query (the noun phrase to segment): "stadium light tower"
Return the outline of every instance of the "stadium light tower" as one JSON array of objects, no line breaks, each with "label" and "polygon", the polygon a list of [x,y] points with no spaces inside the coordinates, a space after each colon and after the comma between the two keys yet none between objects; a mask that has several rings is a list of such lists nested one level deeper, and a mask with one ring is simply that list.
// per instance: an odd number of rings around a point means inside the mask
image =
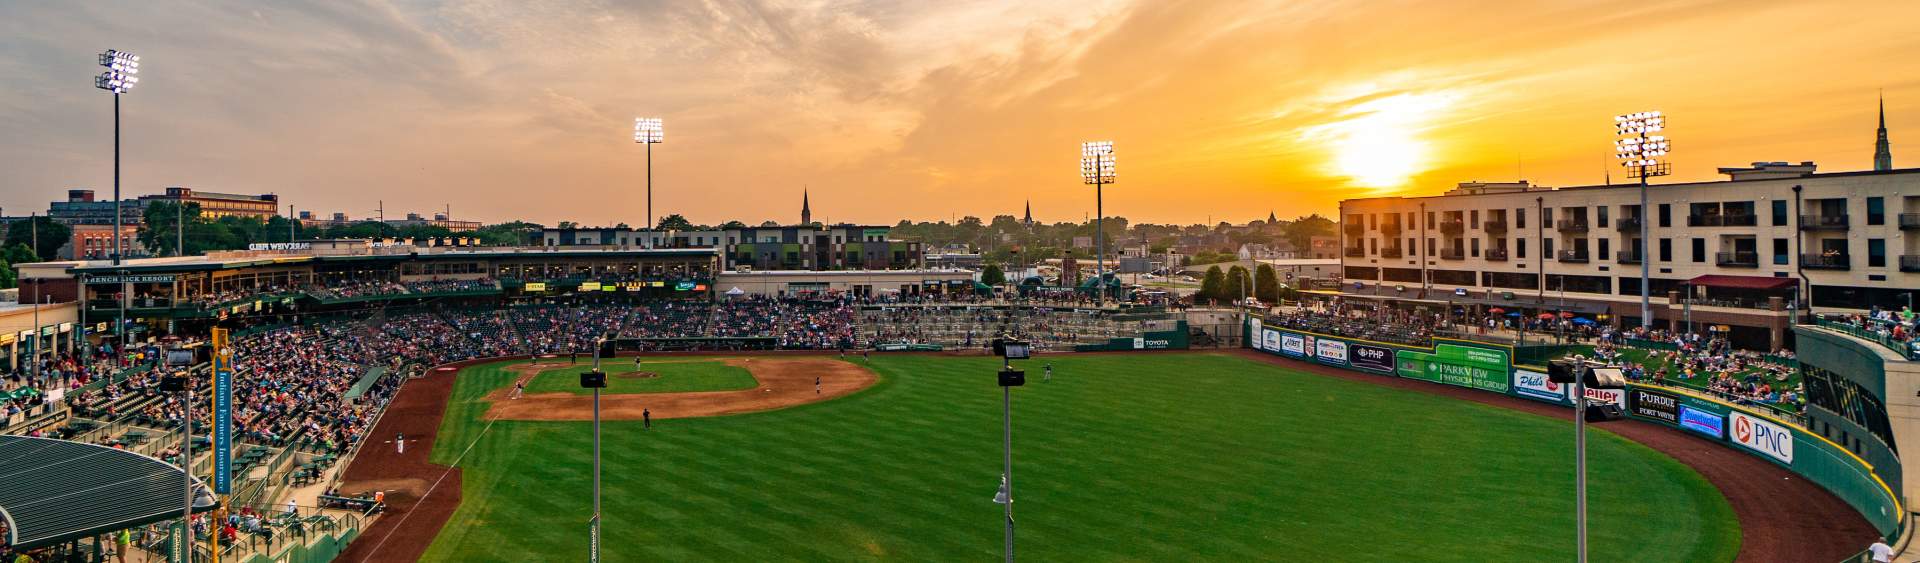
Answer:
[{"label": "stadium light tower", "polygon": [[1650,240],[1648,177],[1669,175],[1671,166],[1659,158],[1669,153],[1670,143],[1664,135],[1650,135],[1664,130],[1664,115],[1659,111],[1648,111],[1616,116],[1616,148],[1616,156],[1629,171],[1629,177],[1639,179],[1640,211],[1640,241],[1637,253],[1640,264],[1641,327],[1650,329],[1652,325],[1652,312],[1650,301],[1648,247]]},{"label": "stadium light tower", "polygon": [[[121,264],[123,251],[120,176],[120,95],[130,91],[139,81],[140,56],[114,49],[109,49],[99,55],[98,64],[108,70],[96,77],[95,87],[113,93],[114,147],[113,202],[114,211],[112,264],[116,266]],[[128,340],[126,333],[127,301],[130,297],[130,285],[122,271],[120,287],[120,316],[116,333],[120,334],[121,350],[125,348]]]},{"label": "stadium light tower", "polygon": [[1113,143],[1109,141],[1082,142],[1081,165],[1081,173],[1084,183],[1096,185],[1096,228],[1095,241],[1097,248],[1095,279],[1097,304],[1104,304],[1105,290],[1104,271],[1103,186],[1115,182],[1117,178]]},{"label": "stadium light tower", "polygon": [[652,205],[651,164],[651,145],[664,142],[664,132],[663,123],[660,118],[635,118],[634,142],[646,145],[646,160],[647,164],[646,181],[647,188],[646,203],[648,218],[645,227],[647,244],[646,248],[650,249],[654,248],[652,233],[656,219],[653,214]]}]

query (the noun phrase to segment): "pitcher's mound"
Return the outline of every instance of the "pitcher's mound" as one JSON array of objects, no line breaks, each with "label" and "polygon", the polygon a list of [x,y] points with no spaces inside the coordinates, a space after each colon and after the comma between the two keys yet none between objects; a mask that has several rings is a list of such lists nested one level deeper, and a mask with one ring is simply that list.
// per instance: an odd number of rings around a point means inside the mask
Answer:
[{"label": "pitcher's mound", "polygon": [[[743,390],[706,392],[603,394],[601,398],[601,417],[610,420],[639,420],[646,409],[656,419],[714,416],[766,411],[827,400],[851,394],[876,382],[877,376],[865,368],[848,362],[818,357],[724,359],[724,364],[748,370],[760,384],[756,388]],[[529,394],[515,400],[506,400],[510,387],[491,394],[487,418],[510,420],[577,421],[592,420],[592,396],[560,392]],[[650,372],[641,372],[643,377],[657,376]],[[821,383],[816,391],[815,378]]]}]

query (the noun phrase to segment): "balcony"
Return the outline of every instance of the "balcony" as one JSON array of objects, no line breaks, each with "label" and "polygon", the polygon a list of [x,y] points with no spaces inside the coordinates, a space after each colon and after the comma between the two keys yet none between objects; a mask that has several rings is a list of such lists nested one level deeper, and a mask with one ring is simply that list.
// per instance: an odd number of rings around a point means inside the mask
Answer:
[{"label": "balcony", "polygon": [[1404,256],[1402,249],[1398,247],[1389,247],[1378,250],[1381,258],[1400,258]]},{"label": "balcony", "polygon": [[1589,231],[1589,224],[1583,220],[1577,220],[1563,219],[1556,223],[1556,230],[1567,233],[1584,233]]},{"label": "balcony", "polygon": [[1500,234],[1508,232],[1507,222],[1503,219],[1490,219],[1482,223],[1484,231],[1491,234]]},{"label": "balcony", "polygon": [[1450,220],[1442,220],[1439,224],[1439,229],[1442,234],[1452,236],[1463,234],[1465,227],[1464,221],[1453,219]]},{"label": "balcony", "polygon": [[1617,230],[1624,231],[1638,232],[1641,228],[1641,218],[1637,217],[1623,217],[1616,220],[1614,225]]},{"label": "balcony", "polygon": [[1486,261],[1497,261],[1502,262],[1509,260],[1509,254],[1507,250],[1503,248],[1492,248],[1486,250],[1483,255]]},{"label": "balcony", "polygon": [[1403,231],[1401,224],[1397,222],[1388,222],[1380,225],[1379,230],[1385,236],[1392,237],[1400,235]]},{"label": "balcony", "polygon": [[1627,251],[1616,252],[1616,262],[1620,264],[1640,264],[1642,260],[1640,255]]},{"label": "balcony", "polygon": [[1347,257],[1365,257],[1365,249],[1358,247],[1349,247],[1344,249],[1344,255]]},{"label": "balcony", "polygon": [[1359,237],[1363,235],[1364,231],[1364,224],[1357,222],[1343,224],[1343,228],[1346,234],[1351,237]]},{"label": "balcony", "polygon": [[1800,230],[1836,230],[1843,231],[1849,228],[1848,215],[1840,214],[1836,215],[1800,215]]},{"label": "balcony", "polygon": [[1591,260],[1588,253],[1582,250],[1562,250],[1557,253],[1557,261],[1564,263],[1587,263]]},{"label": "balcony", "polygon": [[1844,254],[1802,254],[1801,259],[1801,266],[1806,269],[1829,270],[1845,270],[1850,269],[1849,255]]},{"label": "balcony", "polygon": [[1898,218],[1899,228],[1903,230],[1920,230],[1920,213],[1901,213]]},{"label": "balcony", "polygon": [[1899,257],[1899,270],[1902,272],[1920,272],[1920,255],[1904,255]]},{"label": "balcony", "polygon": [[1439,253],[1439,258],[1447,260],[1465,260],[1465,253],[1462,249],[1454,248],[1442,248]]},{"label": "balcony", "polygon": [[1720,252],[1716,254],[1716,265],[1723,267],[1733,267],[1758,268],[1758,259],[1757,252],[1737,252]]},{"label": "balcony", "polygon": [[1757,216],[1750,214],[1739,214],[1735,215],[1688,215],[1688,227],[1751,227],[1757,225]]}]

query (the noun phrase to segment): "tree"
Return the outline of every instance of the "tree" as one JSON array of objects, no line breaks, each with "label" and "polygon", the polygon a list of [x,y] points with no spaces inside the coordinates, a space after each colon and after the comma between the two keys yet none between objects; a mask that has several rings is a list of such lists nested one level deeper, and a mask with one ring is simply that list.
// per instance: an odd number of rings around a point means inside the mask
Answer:
[{"label": "tree", "polygon": [[1295,250],[1303,255],[1311,252],[1311,236],[1333,236],[1337,234],[1337,226],[1329,219],[1314,214],[1294,220],[1285,227],[1285,238],[1294,245]]},{"label": "tree", "polygon": [[1277,303],[1279,295],[1279,284],[1276,271],[1271,265],[1262,263],[1255,270],[1255,282],[1254,293],[1257,298],[1268,304]]},{"label": "tree", "polygon": [[731,220],[717,227],[721,230],[740,229],[748,228],[743,222],[736,220]]},{"label": "tree", "polygon": [[693,224],[683,216],[679,214],[671,214],[661,219],[655,229],[665,231],[688,231],[695,230]]},{"label": "tree", "polygon": [[1233,301],[1242,299],[1252,289],[1247,286],[1249,271],[1243,267],[1234,264],[1225,274],[1225,281],[1224,294],[1220,296],[1223,301]]},{"label": "tree", "polygon": [[[8,225],[5,241],[5,245],[9,247],[16,245],[28,245],[33,250],[32,262],[50,260],[57,255],[59,249],[68,243],[72,235],[71,228],[43,216],[37,216],[28,221],[16,221]],[[37,231],[37,247],[33,246]]]},{"label": "tree", "polygon": [[10,264],[20,264],[36,262],[40,261],[29,246],[25,244],[15,244],[7,246],[2,250],[0,250],[0,260],[3,260]]},{"label": "tree", "polygon": [[514,246],[528,244],[534,239],[533,234],[544,229],[541,225],[517,221],[484,226],[471,234],[480,240],[481,244],[491,246]]},{"label": "tree", "polygon": [[1006,278],[1004,272],[1000,266],[997,264],[988,264],[982,272],[981,282],[991,286],[997,286],[1006,283]]},{"label": "tree", "polygon": [[[187,229],[194,229],[204,222],[200,216],[200,207],[198,203],[188,203],[183,206],[175,201],[152,201],[145,208],[143,214],[143,224],[137,231],[136,238],[143,247],[152,251],[156,255],[178,255],[177,248],[182,237],[179,230],[183,219]],[[187,254],[198,254],[200,241],[197,237],[192,240],[194,251]]]},{"label": "tree", "polygon": [[17,286],[17,277],[10,262],[0,258],[0,289],[10,289]]},{"label": "tree", "polygon": [[1201,287],[1196,297],[1196,301],[1201,297],[1213,302],[1219,301],[1225,289],[1225,274],[1218,265],[1209,268],[1202,280]]}]

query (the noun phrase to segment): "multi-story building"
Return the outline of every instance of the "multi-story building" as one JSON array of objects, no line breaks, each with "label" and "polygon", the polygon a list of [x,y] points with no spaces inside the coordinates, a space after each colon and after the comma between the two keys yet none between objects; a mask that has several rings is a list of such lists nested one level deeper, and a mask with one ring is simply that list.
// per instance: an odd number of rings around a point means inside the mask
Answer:
[{"label": "multi-story building", "polygon": [[[111,259],[114,249],[114,227],[109,224],[77,224],[71,226],[71,239],[68,246],[61,250],[64,259],[95,260]],[[139,225],[123,224],[120,228],[120,233],[122,249],[128,257],[143,257],[149,254],[138,240]]]},{"label": "multi-story building", "polygon": [[264,222],[279,214],[278,196],[273,194],[253,195],[244,195],[197,191],[192,189],[181,187],[168,187],[162,195],[141,196],[139,200],[143,203],[154,201],[168,201],[178,203],[190,203],[199,205],[201,218],[213,219],[229,216],[253,218]]},{"label": "multi-story building", "polygon": [[453,220],[445,213],[435,213],[431,220],[417,213],[408,213],[405,219],[390,219],[385,222],[389,225],[400,228],[411,227],[439,227],[447,229],[452,232],[469,232],[477,230],[483,225],[477,221]]},{"label": "multi-story building", "polygon": [[[1344,290],[1353,294],[1453,302],[1455,306],[1498,307],[1534,314],[1564,311],[1626,326],[1638,325],[1641,314],[1641,267],[1646,266],[1652,314],[1658,326],[1680,328],[1687,322],[1728,327],[1737,341],[1754,348],[1783,345],[1790,316],[1796,310],[1907,306],[1920,285],[1920,168],[1816,174],[1814,163],[1765,162],[1742,168],[1721,168],[1728,180],[1654,185],[1647,188],[1649,209],[1642,210],[1639,185],[1607,185],[1553,189],[1525,183],[1464,183],[1440,196],[1367,198],[1340,203]],[[1651,244],[1641,244],[1641,223],[1649,225]]]},{"label": "multi-story building", "polygon": [[[115,208],[114,202],[110,200],[97,201],[93,189],[70,189],[67,193],[67,201],[50,202],[47,216],[57,222],[68,225],[112,225]],[[144,220],[144,201],[129,199],[121,201],[120,212],[123,225],[140,225]]]}]

